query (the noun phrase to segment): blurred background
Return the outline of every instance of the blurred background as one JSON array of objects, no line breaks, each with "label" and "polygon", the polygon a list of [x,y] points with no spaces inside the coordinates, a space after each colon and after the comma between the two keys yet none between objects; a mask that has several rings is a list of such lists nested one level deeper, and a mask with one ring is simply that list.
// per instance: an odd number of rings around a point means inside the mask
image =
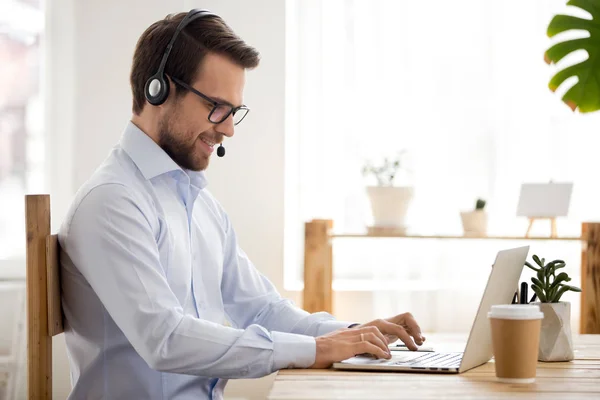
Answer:
[{"label": "blurred background", "polygon": [[[362,172],[365,164],[404,154],[395,182],[414,190],[403,226],[412,234],[463,235],[460,212],[473,209],[476,199],[485,198],[489,236],[524,236],[528,219],[515,215],[521,186],[525,182],[572,182],[573,188],[568,216],[557,219],[559,237],[579,237],[582,222],[598,220],[600,195],[594,161],[600,141],[600,113],[574,114],[560,99],[566,88],[552,94],[547,83],[557,69],[544,63],[543,54],[557,40],[581,35],[571,31],[551,40],[545,35],[549,21],[558,13],[582,15],[581,10],[566,8],[564,0],[470,0],[417,2],[398,0],[232,0],[186,1],[134,0],[0,0],[0,355],[7,361],[0,368],[0,399],[25,397],[24,256],[24,193],[51,193],[53,231],[57,231],[73,196],[117,142],[131,114],[129,71],[135,43],[147,26],[170,13],[205,7],[219,14],[242,38],[261,52],[261,66],[248,74],[244,100],[252,111],[227,144],[227,157],[213,161],[208,171],[209,187],[231,216],[241,244],[260,271],[269,277],[283,295],[302,305],[304,237],[304,223],[314,218],[333,219],[335,232],[364,233],[374,222],[366,187],[373,184]],[[359,322],[411,311],[426,332],[468,333],[497,250],[531,243],[531,254],[565,260],[574,286],[580,285],[580,241],[556,241],[360,238],[334,239],[335,317]],[[65,399],[71,388],[63,336],[54,337],[54,398]],[[257,380],[229,381],[227,399],[265,399],[273,376]],[[579,331],[579,295],[569,291],[563,298],[572,303],[574,333]],[[586,58],[585,52],[577,52],[558,63],[560,68]],[[531,235],[549,236],[549,224],[536,223]]]}]

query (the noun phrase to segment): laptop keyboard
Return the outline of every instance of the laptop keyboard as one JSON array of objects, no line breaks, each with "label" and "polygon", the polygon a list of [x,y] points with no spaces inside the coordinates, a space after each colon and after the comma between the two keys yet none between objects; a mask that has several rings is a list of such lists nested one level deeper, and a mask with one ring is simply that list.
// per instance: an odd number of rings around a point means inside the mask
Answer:
[{"label": "laptop keyboard", "polygon": [[415,356],[393,357],[401,359],[397,360],[391,360],[388,364],[393,365],[412,367],[418,368],[422,367],[431,368],[459,368],[463,353],[447,353],[431,352],[421,355]]}]

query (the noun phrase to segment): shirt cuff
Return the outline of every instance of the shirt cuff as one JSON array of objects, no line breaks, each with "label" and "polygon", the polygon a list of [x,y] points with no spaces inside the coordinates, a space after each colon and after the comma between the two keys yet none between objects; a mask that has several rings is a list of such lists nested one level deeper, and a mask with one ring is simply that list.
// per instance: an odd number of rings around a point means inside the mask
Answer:
[{"label": "shirt cuff", "polygon": [[316,359],[316,341],[314,337],[305,335],[294,334],[272,331],[271,335],[273,342],[273,350],[274,354],[273,361],[273,371],[289,368],[307,368],[313,365]]},{"label": "shirt cuff", "polygon": [[354,323],[350,322],[334,320],[329,320],[327,321],[322,321],[319,325],[317,331],[317,336],[321,336],[339,329],[348,328],[352,325],[356,325]]}]

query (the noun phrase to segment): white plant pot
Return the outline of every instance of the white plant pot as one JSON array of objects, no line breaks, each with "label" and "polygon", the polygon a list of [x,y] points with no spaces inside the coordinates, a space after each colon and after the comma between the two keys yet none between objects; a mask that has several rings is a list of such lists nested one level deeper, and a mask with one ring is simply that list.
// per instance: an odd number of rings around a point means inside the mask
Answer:
[{"label": "white plant pot", "polygon": [[473,210],[475,211],[461,212],[461,218],[464,232],[465,236],[485,236],[487,232],[488,217],[486,212],[482,210]]},{"label": "white plant pot", "polygon": [[568,361],[573,360],[574,356],[571,331],[570,316],[571,302],[559,302],[557,303],[537,303],[544,314],[544,318],[542,321],[538,357],[539,361]]},{"label": "white plant pot", "polygon": [[402,187],[386,186],[368,186],[367,191],[371,206],[373,217],[373,226],[385,228],[394,228],[405,229],[405,220],[408,209],[414,195],[414,191],[413,187],[407,186]]}]

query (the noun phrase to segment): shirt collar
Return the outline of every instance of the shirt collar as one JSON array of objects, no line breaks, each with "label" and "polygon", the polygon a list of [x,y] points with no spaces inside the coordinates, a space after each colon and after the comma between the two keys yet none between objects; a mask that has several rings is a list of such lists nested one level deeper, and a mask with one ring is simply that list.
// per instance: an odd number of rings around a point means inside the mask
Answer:
[{"label": "shirt collar", "polygon": [[129,121],[121,138],[120,143],[121,148],[128,154],[146,179],[149,180],[157,176],[173,171],[180,171],[189,177],[190,183],[202,190],[207,184],[207,180],[203,171],[197,171],[185,170],[175,163],[170,157],[159,145],[132,122]]}]

